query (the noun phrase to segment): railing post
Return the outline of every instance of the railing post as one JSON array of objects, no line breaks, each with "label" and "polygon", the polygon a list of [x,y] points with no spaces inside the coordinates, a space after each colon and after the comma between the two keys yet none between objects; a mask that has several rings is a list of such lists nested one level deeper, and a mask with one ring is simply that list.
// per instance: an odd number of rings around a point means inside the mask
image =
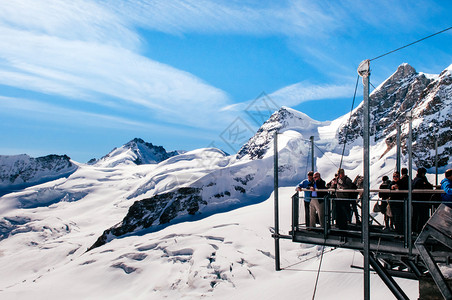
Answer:
[{"label": "railing post", "polygon": [[295,231],[298,230],[299,220],[299,192],[297,191],[292,197],[292,233],[294,236]]},{"label": "railing post", "polygon": [[324,207],[324,237],[326,240],[328,233],[328,231],[330,227],[330,223],[329,225],[330,219],[329,217],[330,213],[330,206],[329,195],[325,195],[323,203]]}]

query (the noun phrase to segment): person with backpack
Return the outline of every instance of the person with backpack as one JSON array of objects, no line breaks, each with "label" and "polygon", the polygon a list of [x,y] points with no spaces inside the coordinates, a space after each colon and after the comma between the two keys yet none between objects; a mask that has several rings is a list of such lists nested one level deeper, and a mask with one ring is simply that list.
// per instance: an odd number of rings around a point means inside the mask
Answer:
[{"label": "person with backpack", "polygon": [[[351,209],[350,192],[341,192],[340,189],[356,189],[356,185],[353,182],[349,177],[345,175],[344,169],[340,168],[338,171],[337,186],[338,190],[336,192],[337,199],[336,206],[336,225],[339,229],[346,230],[348,227],[348,223],[349,217],[351,213]],[[355,199],[351,201],[356,201]]]},{"label": "person with backpack", "polygon": [[[381,213],[384,214],[384,218],[385,230],[389,230],[394,228],[391,210],[390,211],[389,202],[390,194],[385,192],[379,192],[379,196],[381,199],[381,203],[377,204]],[[390,190],[391,181],[389,179],[386,175],[382,177],[382,182],[378,189],[382,190],[386,189]]]},{"label": "person with backpack", "polygon": [[441,195],[442,201],[445,205],[451,208],[452,208],[452,169],[448,169],[445,173],[445,177],[441,182],[441,188],[445,193]]},{"label": "person with backpack", "polygon": [[[389,203],[391,209],[395,230],[399,234],[404,234],[404,222],[405,218],[404,209],[404,205],[408,196],[408,193],[395,193],[391,195]],[[393,180],[391,183],[391,190],[408,190],[408,175],[404,174],[404,178],[400,178],[400,173],[397,171],[393,173]]]},{"label": "person with backpack", "polygon": [[[431,199],[431,194],[427,193],[416,193],[414,190],[412,195],[413,203],[413,207],[412,230],[415,232],[420,233],[423,227],[429,219],[429,210],[430,204],[427,202]],[[426,177],[427,170],[422,167],[417,170],[417,176],[413,179],[412,184],[413,190],[418,189],[433,189],[433,185],[429,183]]]}]

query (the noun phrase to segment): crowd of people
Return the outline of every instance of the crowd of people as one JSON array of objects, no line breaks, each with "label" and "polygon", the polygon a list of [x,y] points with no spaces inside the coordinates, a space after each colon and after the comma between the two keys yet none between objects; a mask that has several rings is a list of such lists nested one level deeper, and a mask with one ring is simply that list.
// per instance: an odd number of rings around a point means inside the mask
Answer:
[{"label": "crowd of people", "polygon": [[[331,220],[335,222],[336,228],[346,230],[351,223],[354,215],[356,224],[360,226],[361,222],[358,212],[358,193],[351,191],[358,188],[357,180],[353,181],[346,175],[344,169],[340,168],[333,179],[327,183],[322,179],[320,173],[311,171],[307,173],[307,178],[299,183],[295,190],[304,192],[304,199],[305,223],[308,228],[316,227],[320,223],[320,227],[324,227],[325,196],[329,194],[333,204]],[[405,214],[405,205],[408,198],[409,178],[407,168],[402,168],[400,173],[397,171],[393,173],[392,182],[387,176],[383,176],[379,189],[379,200],[375,205],[372,211],[384,213],[384,230],[393,231],[399,234],[404,234]],[[412,181],[412,231],[419,233],[430,217],[430,209],[436,194],[427,192],[416,193],[416,190],[433,190],[433,186],[426,177],[427,170],[422,167],[417,170],[416,176]],[[452,169],[448,169],[445,173],[445,177],[441,182],[441,188],[444,192],[439,199],[446,205],[452,208]],[[325,189],[335,189],[327,193]],[[388,190],[387,192],[380,190]]]}]

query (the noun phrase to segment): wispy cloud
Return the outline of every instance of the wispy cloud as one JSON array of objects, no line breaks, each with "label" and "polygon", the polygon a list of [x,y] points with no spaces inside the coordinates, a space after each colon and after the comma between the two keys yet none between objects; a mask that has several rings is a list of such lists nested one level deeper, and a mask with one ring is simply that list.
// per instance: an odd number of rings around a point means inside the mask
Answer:
[{"label": "wispy cloud", "polygon": [[76,109],[71,109],[31,99],[0,96],[0,103],[1,113],[12,114],[39,120],[55,122],[68,125],[85,126],[89,127],[91,126],[107,128],[135,128],[149,129],[154,128],[159,125],[148,122],[143,122],[106,114],[89,112]]},{"label": "wispy cloud", "polygon": [[311,1],[280,1],[270,2],[218,1],[196,0],[183,0],[169,1],[161,0],[153,1],[147,0],[143,1],[131,0],[121,4],[113,3],[107,4],[117,15],[121,15],[132,23],[138,26],[154,30],[175,34],[181,34],[193,32],[212,33],[256,34],[261,35],[276,34],[295,35],[307,35],[318,34],[323,31],[338,26],[339,22],[330,16],[330,12]]},{"label": "wispy cloud", "polygon": [[[306,82],[302,82],[282,88],[267,95],[273,102],[279,106],[287,106],[292,107],[308,101],[316,100],[342,98],[353,96],[354,89],[354,85],[316,85]],[[246,110],[254,100],[249,100],[244,102],[226,106],[222,108],[225,111],[239,111]]]}]

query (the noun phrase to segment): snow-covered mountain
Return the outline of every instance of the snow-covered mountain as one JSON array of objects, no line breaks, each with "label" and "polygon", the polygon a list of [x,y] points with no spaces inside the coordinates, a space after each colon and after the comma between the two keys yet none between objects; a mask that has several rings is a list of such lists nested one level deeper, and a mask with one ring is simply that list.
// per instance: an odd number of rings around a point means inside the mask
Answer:
[{"label": "snow-covered mountain", "polygon": [[165,192],[153,195],[152,197],[138,200],[131,206],[127,214],[121,222],[106,230],[91,248],[101,246],[113,238],[150,228],[154,230],[172,223],[196,219],[220,212],[259,202],[271,195],[273,185],[273,133],[276,129],[281,137],[278,149],[280,157],[279,179],[282,185],[294,185],[303,177],[306,170],[306,161],[299,159],[300,155],[307,155],[309,147],[309,138],[312,134],[318,137],[318,127],[331,124],[314,121],[304,114],[289,108],[283,107],[271,116],[236,156],[203,162],[211,167],[211,171],[200,177],[189,185],[183,185]]},{"label": "snow-covered mountain", "polygon": [[64,176],[67,176],[77,170],[77,164],[72,163],[68,156],[52,155],[45,156],[43,157],[33,158],[25,154],[20,155],[13,155],[9,156],[5,155],[0,155],[0,196],[2,191],[20,188],[57,179]]},{"label": "snow-covered mountain", "polygon": [[[350,178],[362,173],[361,106],[352,113],[352,126],[347,128],[348,114],[330,122],[318,122],[291,108],[283,107],[271,116],[237,154],[229,155],[216,148],[200,149],[165,158],[164,152],[156,150],[137,139],[115,150],[93,165],[80,164],[78,169],[69,176],[5,195],[0,198],[0,297],[25,299],[33,296],[37,299],[65,297],[74,298],[176,298],[197,299],[201,297],[240,299],[256,296],[283,295],[290,299],[300,298],[300,290],[309,295],[312,289],[300,285],[299,272],[273,272],[272,208],[271,197],[273,189],[273,132],[278,131],[279,177],[282,207],[281,230],[286,233],[290,230],[290,198],[295,184],[304,178],[310,164],[310,136],[314,136],[316,167],[326,181],[332,178],[341,161],[342,142],[347,135],[347,148],[341,164]],[[402,122],[407,109],[413,109],[416,145],[424,144],[413,167],[421,166],[421,157],[428,159],[432,145],[427,136],[434,124],[439,127],[438,134],[444,138],[439,151],[442,158],[440,172],[452,166],[450,159],[450,118],[451,112],[450,67],[436,77],[417,73],[405,63],[372,93],[372,112],[376,126],[371,147],[371,183],[378,186],[380,176],[390,174],[395,167],[394,122]],[[360,272],[356,279],[352,274],[339,276],[347,279],[348,285],[331,277],[320,285],[322,298],[349,299],[351,290],[362,284]],[[283,245],[285,267],[297,264],[312,266],[306,259],[316,260],[320,248],[290,243]],[[351,264],[345,251],[338,250],[326,265],[344,269]],[[390,293],[384,287],[376,291],[377,298],[387,298]],[[401,281],[411,292],[417,290],[417,283]],[[402,164],[407,165],[407,157],[402,156]],[[403,133],[407,134],[407,126],[404,122]],[[338,287],[332,296],[331,286]],[[291,284],[297,288],[286,292]],[[273,293],[270,287],[277,288],[279,292]],[[135,161],[148,162],[139,165]],[[61,282],[56,288],[55,281]]]},{"label": "snow-covered mountain", "polygon": [[97,161],[95,160],[90,160],[89,164],[95,164],[96,166],[107,167],[114,167],[120,165],[129,165],[133,164],[137,165],[148,164],[155,164],[163,161],[173,156],[183,153],[183,151],[176,151],[168,152],[161,146],[156,146],[151,143],[148,143],[139,138],[135,138],[124,145],[118,148],[113,149],[112,151]]},{"label": "snow-covered mountain", "polygon": [[305,114],[283,106],[278,112],[273,114],[258,130],[256,134],[238,151],[237,156],[238,160],[244,157],[251,159],[261,159],[271,147],[271,143],[275,132],[281,133],[289,130],[293,130],[301,134],[303,138],[308,139],[312,136],[318,140],[319,138],[318,128],[330,124],[330,122],[321,122],[313,120]]}]

